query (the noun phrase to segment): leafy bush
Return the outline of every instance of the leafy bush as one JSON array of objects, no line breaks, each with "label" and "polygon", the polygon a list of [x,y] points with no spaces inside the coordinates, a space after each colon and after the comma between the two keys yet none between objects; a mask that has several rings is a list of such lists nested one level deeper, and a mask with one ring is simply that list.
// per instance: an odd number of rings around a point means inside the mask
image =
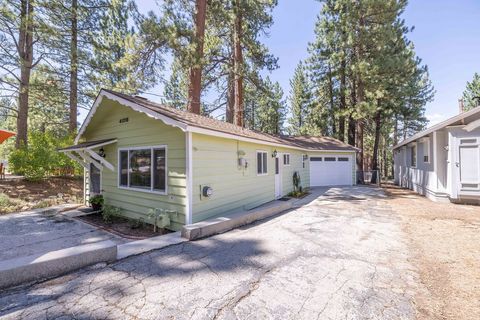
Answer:
[{"label": "leafy bush", "polygon": [[[114,216],[119,216],[121,212],[121,210],[120,208],[109,205],[105,205],[103,208],[102,215],[103,220],[108,223],[112,222]],[[103,200],[102,203],[103,205]]]},{"label": "leafy bush", "polygon": [[29,144],[25,147],[11,151],[9,158],[9,170],[19,175],[24,175],[26,179],[33,181],[37,181],[54,174],[58,172],[71,172],[75,174],[81,173],[80,166],[63,154],[57,151],[57,149],[73,143],[72,137],[59,138],[50,133],[37,133],[29,134]]}]

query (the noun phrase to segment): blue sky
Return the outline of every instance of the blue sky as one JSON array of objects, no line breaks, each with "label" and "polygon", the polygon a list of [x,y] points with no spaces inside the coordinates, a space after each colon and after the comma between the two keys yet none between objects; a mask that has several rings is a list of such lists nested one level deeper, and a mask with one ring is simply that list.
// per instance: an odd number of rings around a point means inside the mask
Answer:
[{"label": "blue sky", "polygon": [[[427,105],[426,114],[432,124],[441,121],[458,113],[458,100],[461,96],[467,82],[473,78],[474,72],[480,72],[480,0],[411,0],[403,16],[408,26],[415,26],[414,31],[408,37],[414,42],[417,54],[429,68],[430,77],[436,90],[435,100]],[[278,58],[280,68],[272,72],[271,78],[281,84],[286,95],[289,93],[289,80],[292,76],[298,61],[307,57],[307,44],[314,39],[313,31],[315,22],[321,6],[319,2],[312,0],[280,0],[274,11],[274,24],[270,31],[270,36],[263,41]],[[155,0],[138,0],[138,7],[143,12],[156,9]],[[161,95],[164,87],[160,85],[149,91]],[[156,100],[152,95],[146,95],[148,99]]]}]

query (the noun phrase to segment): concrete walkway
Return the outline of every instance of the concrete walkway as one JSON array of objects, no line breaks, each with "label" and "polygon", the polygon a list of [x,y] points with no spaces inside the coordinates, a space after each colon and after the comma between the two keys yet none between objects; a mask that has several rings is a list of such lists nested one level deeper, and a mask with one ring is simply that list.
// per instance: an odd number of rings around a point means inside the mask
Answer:
[{"label": "concrete walkway", "polygon": [[384,196],[378,188],[332,188],[301,207],[255,224],[195,242],[187,242],[125,259],[105,267],[88,268],[53,280],[26,287],[8,290],[0,293],[0,319],[54,319],[58,318],[107,319],[415,319],[414,294],[421,285],[415,270],[408,262],[407,242],[404,238],[398,220],[383,200]]},{"label": "concrete walkway", "polygon": [[109,240],[119,244],[127,242],[127,240],[96,228],[89,225],[53,212],[38,209],[31,211],[0,216],[0,261],[26,256],[34,255],[81,245],[94,243]]}]

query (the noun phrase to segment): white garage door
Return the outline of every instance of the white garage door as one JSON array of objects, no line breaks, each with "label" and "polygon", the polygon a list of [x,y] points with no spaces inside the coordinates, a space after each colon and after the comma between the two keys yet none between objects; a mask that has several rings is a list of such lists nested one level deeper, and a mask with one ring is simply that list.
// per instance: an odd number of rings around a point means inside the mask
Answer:
[{"label": "white garage door", "polygon": [[342,156],[334,155],[324,155],[320,156],[310,156],[310,186],[324,186],[347,185],[352,185],[352,157],[349,155]]}]

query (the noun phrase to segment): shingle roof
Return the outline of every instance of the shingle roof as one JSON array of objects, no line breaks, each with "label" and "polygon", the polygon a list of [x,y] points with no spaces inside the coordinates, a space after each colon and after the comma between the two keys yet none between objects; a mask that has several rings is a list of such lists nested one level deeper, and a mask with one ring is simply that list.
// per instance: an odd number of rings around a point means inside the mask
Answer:
[{"label": "shingle roof", "polygon": [[163,105],[153,102],[141,97],[128,95],[105,89],[101,89],[109,93],[136,104],[167,117],[190,126],[206,129],[218,132],[225,133],[266,142],[305,149],[314,150],[326,150],[357,151],[358,149],[339,140],[330,137],[316,136],[296,136],[274,135],[268,134],[254,130],[244,128],[231,123],[226,122]]}]

